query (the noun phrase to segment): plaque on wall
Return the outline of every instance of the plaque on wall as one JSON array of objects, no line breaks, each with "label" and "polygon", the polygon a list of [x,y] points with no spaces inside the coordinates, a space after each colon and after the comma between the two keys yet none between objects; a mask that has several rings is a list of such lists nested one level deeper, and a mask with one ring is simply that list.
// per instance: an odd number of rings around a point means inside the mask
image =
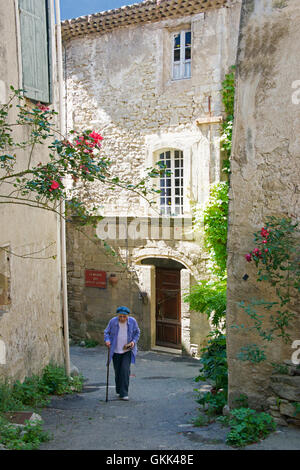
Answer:
[{"label": "plaque on wall", "polygon": [[85,270],[85,286],[88,287],[106,288],[107,286],[107,280],[106,273],[105,271],[93,270]]}]

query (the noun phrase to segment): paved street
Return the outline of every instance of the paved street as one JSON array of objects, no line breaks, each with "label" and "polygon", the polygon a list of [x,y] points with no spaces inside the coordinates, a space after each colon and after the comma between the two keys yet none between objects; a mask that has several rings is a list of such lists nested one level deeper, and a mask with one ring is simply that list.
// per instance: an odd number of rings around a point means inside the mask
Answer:
[{"label": "paved street", "polygon": [[[93,449],[116,450],[224,450],[233,449],[225,444],[227,429],[215,423],[203,428],[192,427],[191,421],[197,414],[194,389],[196,385],[193,380],[198,373],[199,364],[197,360],[160,353],[139,351],[136,365],[132,365],[128,403],[115,398],[113,366],[110,367],[109,402],[105,403],[106,385],[106,350],[103,346],[91,349],[71,346],[71,359],[73,364],[77,366],[86,379],[83,393],[62,397],[54,397],[50,405],[41,412],[44,423],[44,428],[53,434],[53,440],[41,445],[40,449],[59,450],[89,450]],[[277,432],[261,443],[246,447],[248,449],[300,449],[300,430],[279,428]],[[205,384],[201,384],[204,390],[209,387]]]}]

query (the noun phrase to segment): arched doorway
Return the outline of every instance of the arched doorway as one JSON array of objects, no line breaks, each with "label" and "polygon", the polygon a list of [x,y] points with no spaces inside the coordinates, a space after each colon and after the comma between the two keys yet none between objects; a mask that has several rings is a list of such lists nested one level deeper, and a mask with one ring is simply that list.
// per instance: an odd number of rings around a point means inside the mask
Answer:
[{"label": "arched doorway", "polygon": [[182,350],[182,330],[181,326],[182,322],[181,315],[181,271],[185,266],[174,260],[166,258],[146,258],[141,261],[141,265],[151,265],[155,267],[155,344],[158,346]]}]

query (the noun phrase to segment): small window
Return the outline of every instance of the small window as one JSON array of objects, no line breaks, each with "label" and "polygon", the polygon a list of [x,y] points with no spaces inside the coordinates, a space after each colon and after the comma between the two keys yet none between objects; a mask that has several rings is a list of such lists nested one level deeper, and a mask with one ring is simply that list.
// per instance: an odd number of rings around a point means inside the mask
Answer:
[{"label": "small window", "polygon": [[173,79],[182,79],[191,77],[191,31],[181,31],[180,33],[176,33],[173,38]]},{"label": "small window", "polygon": [[160,177],[160,213],[163,215],[183,215],[183,170],[184,172],[183,163],[183,152],[179,150],[169,150],[159,154],[160,162],[165,165],[166,168],[170,170],[170,175],[164,175]]}]

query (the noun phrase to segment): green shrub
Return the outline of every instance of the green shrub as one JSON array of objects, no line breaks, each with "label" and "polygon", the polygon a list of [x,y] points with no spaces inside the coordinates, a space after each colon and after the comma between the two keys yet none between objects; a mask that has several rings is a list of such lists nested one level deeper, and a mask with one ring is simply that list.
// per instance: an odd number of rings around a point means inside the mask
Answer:
[{"label": "green shrub", "polygon": [[17,381],[13,386],[12,391],[13,398],[17,401],[23,403],[21,404],[30,407],[41,406],[45,406],[49,401],[47,396],[51,393],[49,389],[41,380],[39,376],[33,375],[35,376],[25,378],[24,382]]},{"label": "green shrub", "polygon": [[12,387],[6,382],[2,383],[0,383],[0,414],[7,411],[20,411],[25,409],[26,407],[22,402],[19,397],[14,396],[12,392]]},{"label": "green shrub", "polygon": [[258,412],[249,408],[239,408],[231,411],[231,416],[229,420],[230,430],[229,434],[227,436],[226,443],[235,447],[242,447],[249,444],[257,442],[267,436],[276,429],[276,425],[272,416],[264,412]]},{"label": "green shrub", "polygon": [[200,427],[208,425],[210,422],[210,421],[207,415],[198,413],[200,414],[195,418],[192,419],[192,423],[194,427]]},{"label": "green shrub", "polygon": [[85,339],[84,342],[84,347],[88,348],[92,348],[97,346],[99,343],[98,341],[91,339]]},{"label": "green shrub", "polygon": [[216,390],[223,389],[227,390],[228,386],[228,372],[226,348],[226,336],[218,332],[213,332],[208,335],[211,338],[208,342],[207,346],[201,349],[201,357],[199,362],[202,366],[199,376],[195,378],[196,382],[201,381],[212,380]]},{"label": "green shrub", "polygon": [[184,301],[189,303],[189,305],[192,310],[206,314],[210,320],[214,328],[223,329],[225,325],[226,309],[226,304],[227,300],[226,295],[226,280],[219,281],[201,281],[199,284],[192,286],[189,294],[185,295]]},{"label": "green shrub", "polygon": [[37,376],[27,377],[23,382],[17,381],[12,385],[8,384],[7,382],[0,384],[0,443],[9,449],[19,449],[28,450],[38,448],[39,444],[49,439],[48,433],[43,432],[41,423],[32,423],[28,422],[24,427],[17,426],[9,423],[5,417],[4,413],[12,411],[21,411],[44,406],[49,402],[51,393],[60,395],[70,393],[78,392],[82,390],[83,379],[82,375],[73,378],[66,375],[64,368],[50,363],[44,370],[41,377]]},{"label": "green shrub", "polygon": [[208,392],[207,392],[200,396],[196,401],[204,407],[207,406],[206,412],[208,416],[213,416],[222,414],[224,406],[226,405],[227,401],[227,390],[222,389],[215,392],[216,393]]},{"label": "green shrub", "polygon": [[82,390],[82,386],[83,380],[82,376],[70,377],[67,376],[63,367],[56,366],[56,365],[51,363],[43,370],[42,381],[43,385],[47,388],[49,394],[63,395],[64,394],[78,392]]},{"label": "green shrub", "polygon": [[229,186],[228,182],[220,182],[211,185],[209,199],[203,212],[204,232],[205,244],[209,251],[211,260],[214,264],[213,272],[218,276],[221,277],[226,275],[227,251],[227,234],[228,212],[229,201],[228,192]]},{"label": "green shrub", "polygon": [[33,450],[39,447],[40,443],[48,441],[50,437],[48,433],[43,431],[41,422],[37,423],[31,423],[28,421],[25,422],[25,426],[17,426],[10,423],[6,420],[0,417],[0,444],[4,445],[7,449],[14,450]]}]

